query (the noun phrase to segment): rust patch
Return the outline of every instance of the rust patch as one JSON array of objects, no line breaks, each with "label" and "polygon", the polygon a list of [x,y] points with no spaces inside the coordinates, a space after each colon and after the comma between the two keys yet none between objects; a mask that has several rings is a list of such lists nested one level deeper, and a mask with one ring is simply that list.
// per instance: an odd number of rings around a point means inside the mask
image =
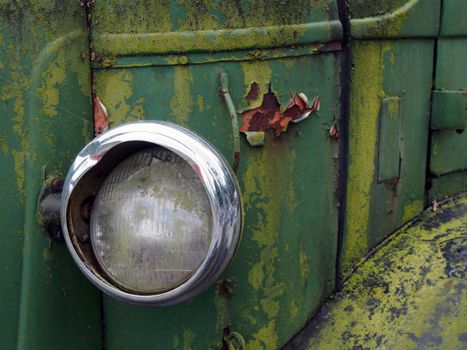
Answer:
[{"label": "rust patch", "polygon": [[269,90],[263,97],[262,103],[260,107],[244,111],[241,114],[243,121],[240,131],[247,134],[254,132],[264,132],[269,129],[274,129],[276,137],[286,130],[290,121],[296,123],[307,118],[312,112],[319,110],[320,97],[315,98],[310,108],[306,95],[302,93],[295,94],[282,114],[280,104],[274,93]]},{"label": "rust patch", "polygon": [[107,130],[109,125],[107,109],[97,96],[96,95],[93,99],[93,109],[94,123],[94,127],[95,135],[98,135],[102,133]]},{"label": "rust patch", "polygon": [[250,89],[248,93],[245,98],[246,98],[246,100],[250,102],[255,100],[258,99],[258,98],[260,94],[260,85],[255,82],[253,82],[250,87]]}]

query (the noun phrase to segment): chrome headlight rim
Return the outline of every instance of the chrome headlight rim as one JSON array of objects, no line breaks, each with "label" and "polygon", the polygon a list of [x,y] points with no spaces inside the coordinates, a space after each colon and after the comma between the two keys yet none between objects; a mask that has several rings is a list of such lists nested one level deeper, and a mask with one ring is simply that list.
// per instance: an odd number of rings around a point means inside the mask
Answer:
[{"label": "chrome headlight rim", "polygon": [[[162,306],[180,303],[202,292],[218,279],[233,257],[240,238],[242,227],[242,211],[239,187],[236,178],[227,162],[206,140],[191,131],[172,123],[159,121],[139,121],[121,125],[112,129],[97,137],[82,149],[71,166],[64,183],[61,202],[61,222],[66,244],[75,262],[86,277],[101,290],[107,294],[128,303],[151,306]],[[73,239],[73,233],[69,221],[69,212],[70,202],[73,192],[86,174],[99,164],[106,154],[117,146],[123,146],[131,141],[161,146],[177,154],[190,164],[196,170],[208,196],[212,212],[212,225],[210,246],[207,254],[202,263],[188,280],[173,289],[156,294],[139,294],[126,291],[118,287],[85,260],[84,255],[78,252],[77,239]]]}]

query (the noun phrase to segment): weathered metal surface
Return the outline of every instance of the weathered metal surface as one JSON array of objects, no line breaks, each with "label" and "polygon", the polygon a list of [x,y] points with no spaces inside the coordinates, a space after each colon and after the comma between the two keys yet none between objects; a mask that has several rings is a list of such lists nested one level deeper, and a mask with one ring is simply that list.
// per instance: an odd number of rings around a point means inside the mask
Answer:
[{"label": "weathered metal surface", "polygon": [[461,36],[465,37],[467,34],[467,21],[465,21],[466,11],[466,5],[464,0],[444,0],[442,3],[442,8],[441,13],[442,17],[441,24],[440,35],[444,37],[450,36],[453,37],[457,36]]},{"label": "weathered metal surface", "polygon": [[[352,80],[350,94],[349,165],[345,225],[341,261],[341,273],[344,277],[371,248],[421,211],[424,205],[426,158],[429,122],[429,112],[434,40],[413,40],[397,41],[355,41],[352,46],[353,64]],[[400,148],[394,145],[383,156],[397,159],[400,153],[399,176],[378,184],[378,147],[384,147],[384,139],[379,139],[378,126],[380,122],[382,100],[387,97],[400,97],[400,134],[393,137],[400,140]],[[412,65],[415,60],[418,65]]]},{"label": "weathered metal surface", "polygon": [[79,2],[73,1],[1,1],[0,6],[0,114],[2,119],[0,133],[0,156],[2,204],[0,210],[1,235],[0,244],[1,287],[0,300],[0,334],[3,348],[8,349],[67,349],[100,348],[100,327],[99,294],[85,281],[72,262],[64,246],[51,243],[40,227],[36,217],[38,196],[45,178],[50,174],[65,172],[75,152],[92,136],[90,101],[90,76],[88,60],[87,32]]},{"label": "weathered metal surface", "polygon": [[428,202],[430,203],[434,200],[438,199],[443,199],[447,197],[452,196],[458,193],[463,190],[467,189],[467,172],[463,171],[459,172],[455,172],[443,175],[443,176],[430,180],[430,188],[428,194],[429,197]]},{"label": "weathered metal surface", "polygon": [[401,113],[400,108],[401,97],[384,97],[381,101],[379,120],[378,141],[378,182],[395,181],[399,181],[401,156],[401,144],[402,140],[401,129]]},{"label": "weathered metal surface", "polygon": [[[467,94],[464,92],[467,87],[467,77],[465,65],[467,61],[467,39],[463,38],[446,38],[442,37],[438,41],[435,82],[435,90],[433,100],[433,111],[435,120],[438,124],[456,124],[460,128],[448,128],[441,130],[439,127],[432,131],[430,161],[430,171],[437,176],[457,171],[467,170],[467,132],[464,131],[467,124]],[[441,93],[445,103],[449,103],[449,107],[444,108],[439,108],[439,100],[435,100]],[[438,178],[434,178],[433,181],[438,181]],[[464,3],[464,12],[466,7]],[[455,122],[452,121],[454,116]],[[458,190],[462,190],[461,186]],[[447,99],[447,96],[452,97]]]},{"label": "weathered metal surface", "polygon": [[313,42],[326,42],[341,38],[342,32],[341,25],[337,18],[337,9],[334,1],[310,0],[301,0],[293,2],[279,1],[241,1],[218,4],[212,1],[163,1],[151,0],[139,1],[132,4],[131,11],[138,15],[135,19],[128,15],[129,9],[127,1],[117,0],[110,3],[96,3],[93,12],[93,38],[96,54],[96,60],[117,56],[148,54],[190,53],[204,51],[212,52],[241,49],[250,49],[255,50],[276,47],[305,44]]},{"label": "weathered metal surface", "polygon": [[345,285],[341,292],[332,296],[323,306],[319,314],[290,348],[329,349],[444,349],[448,350],[463,349],[467,348],[467,267],[467,196],[464,195],[441,204],[436,213],[430,209],[414,222],[397,233],[359,267]]},{"label": "weathered metal surface", "polygon": [[[221,284],[185,304],[154,310],[142,309],[104,298],[106,349],[147,348],[160,343],[173,348],[220,349],[226,341],[226,334],[240,334],[249,349],[275,349],[286,343],[305,323],[324,297],[332,291],[334,282],[337,235],[337,200],[335,192],[337,169],[337,140],[329,137],[328,126],[339,122],[339,95],[340,45],[326,41],[340,39],[341,31],[334,1],[256,2],[243,1],[220,4],[208,1],[136,2],[130,8],[125,1],[110,3],[98,2],[92,10],[92,24],[96,93],[107,108],[110,127],[126,121],[145,118],[167,120],[186,126],[207,138],[229,159],[235,147],[232,138],[232,123],[219,87],[219,75],[224,72],[229,74],[230,96],[238,112],[254,109],[261,105],[263,94],[271,90],[280,105],[287,106],[292,96],[303,91],[308,96],[321,96],[321,110],[301,124],[290,124],[286,132],[277,137],[272,130],[267,131],[263,147],[251,148],[241,134],[241,161],[237,171],[245,206],[245,230],[235,258],[222,279],[232,281],[229,294],[225,294]],[[257,93],[248,94],[255,82]]]},{"label": "weathered metal surface", "polygon": [[457,130],[460,132],[467,127],[467,91],[443,91],[435,90],[432,94],[432,104],[431,127],[432,129],[443,130]]},{"label": "weathered metal surface", "polygon": [[433,37],[437,35],[439,30],[439,26],[440,0],[396,0],[392,1],[382,0],[348,0],[349,11],[351,19],[351,29],[352,37],[356,39],[379,39],[402,38],[425,37]]}]

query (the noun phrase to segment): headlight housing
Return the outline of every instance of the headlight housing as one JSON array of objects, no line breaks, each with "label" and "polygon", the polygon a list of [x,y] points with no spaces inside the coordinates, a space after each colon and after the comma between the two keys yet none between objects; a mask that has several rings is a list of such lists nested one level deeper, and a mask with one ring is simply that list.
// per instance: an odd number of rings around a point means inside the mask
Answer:
[{"label": "headlight housing", "polygon": [[108,294],[126,302],[144,305],[157,306],[179,303],[198,294],[210,286],[223,272],[232,258],[239,241],[242,225],[242,214],[239,188],[234,175],[224,158],[206,141],[187,129],[166,122],[142,121],[123,125],[110,130],[92,141],[78,154],[65,180],[62,195],[61,216],[63,233],[70,253],[82,272],[99,288]]}]

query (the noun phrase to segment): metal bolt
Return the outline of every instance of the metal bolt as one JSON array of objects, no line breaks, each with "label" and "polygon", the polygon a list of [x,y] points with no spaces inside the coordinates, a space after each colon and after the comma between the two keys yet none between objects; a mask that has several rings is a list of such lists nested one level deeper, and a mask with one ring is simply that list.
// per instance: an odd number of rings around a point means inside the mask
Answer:
[{"label": "metal bolt", "polygon": [[60,192],[62,190],[63,186],[63,179],[57,178],[53,180],[52,180],[51,184],[51,188],[52,192]]}]

